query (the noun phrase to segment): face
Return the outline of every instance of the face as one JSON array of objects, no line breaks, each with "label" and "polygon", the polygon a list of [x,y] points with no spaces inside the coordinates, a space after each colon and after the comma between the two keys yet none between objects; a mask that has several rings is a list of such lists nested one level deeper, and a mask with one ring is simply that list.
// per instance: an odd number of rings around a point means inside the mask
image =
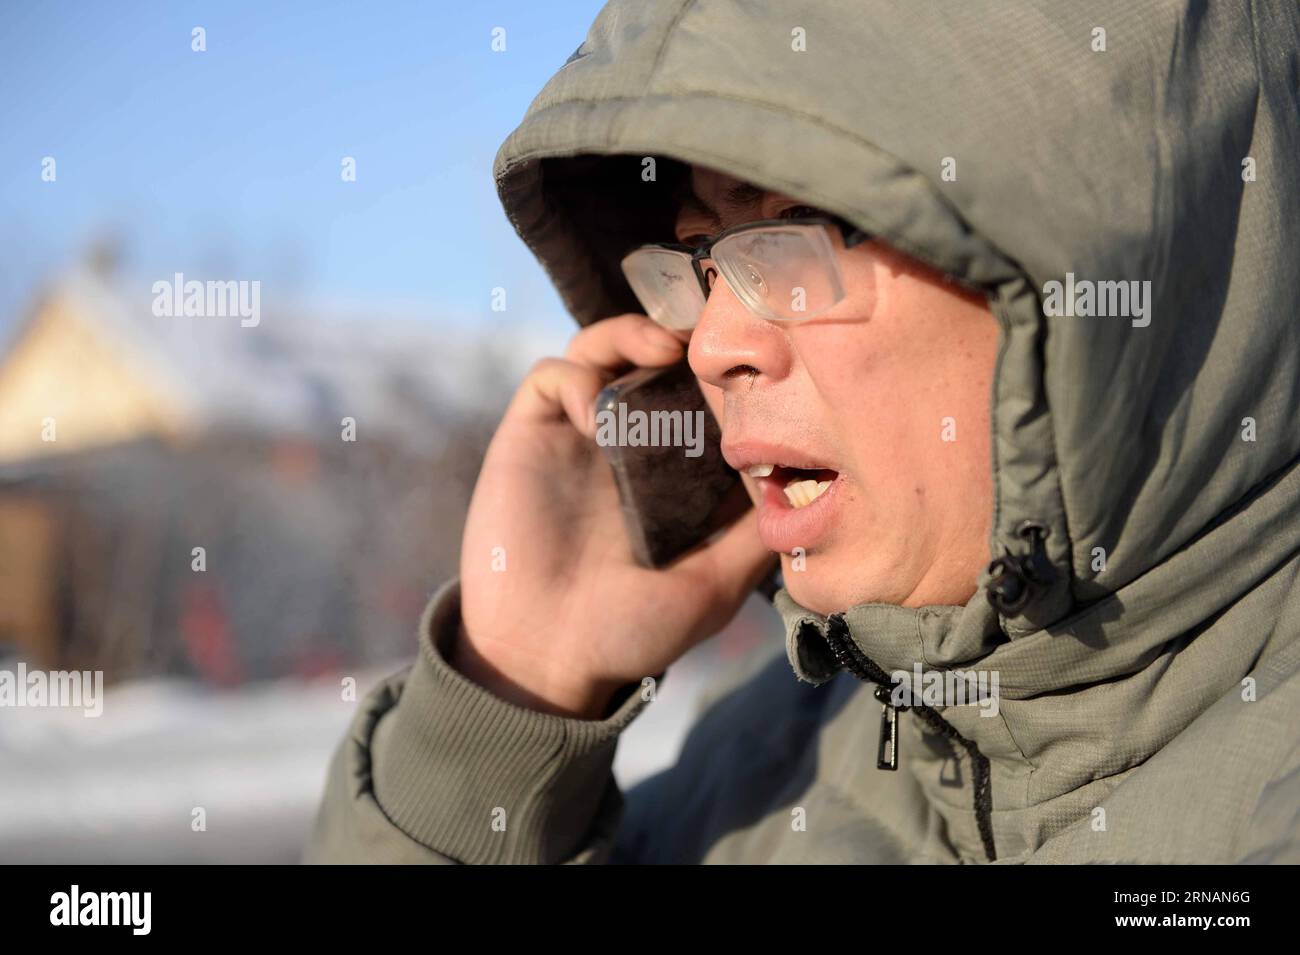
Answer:
[{"label": "face", "polygon": [[[910,606],[965,603],[975,592],[980,571],[987,562],[992,505],[989,408],[999,328],[983,299],[959,289],[922,264],[873,241],[845,249],[838,233],[833,235],[846,297],[823,315],[793,323],[755,317],[734,295],[724,279],[716,278],[700,321],[690,334],[689,361],[722,428],[724,457],[740,471],[759,512],[759,533],[766,547],[781,554],[786,587],[799,604],[825,615],[865,601]],[[694,197],[678,211],[677,240],[693,244],[723,229],[757,219],[817,214],[793,198],[759,190],[724,174],[698,167],[691,172]]]}]

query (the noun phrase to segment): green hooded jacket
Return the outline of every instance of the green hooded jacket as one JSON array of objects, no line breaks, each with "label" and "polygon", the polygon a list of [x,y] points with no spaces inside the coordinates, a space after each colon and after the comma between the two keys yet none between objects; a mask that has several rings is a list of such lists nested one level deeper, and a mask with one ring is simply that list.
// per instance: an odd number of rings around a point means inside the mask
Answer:
[{"label": "green hooded jacket", "polygon": [[[466,680],[444,662],[459,614],[456,581],[439,590],[421,620],[417,661],[368,695],[335,756],[307,860],[349,862],[1300,862],[1300,56],[1300,7],[1291,1],[919,3],[771,0],[613,0],[498,153],[494,174],[508,215],[582,324],[638,307],[617,266],[632,245],[671,235],[670,184],[687,163],[706,165],[824,208],[986,295],[1002,330],[992,399],[993,565],[967,606],[912,609],[868,603],[822,618],[778,593],[787,649],[714,697],[673,768],[622,794],[609,771],[619,734],[648,703],[629,686],[602,721],[571,720],[516,708]],[[999,704],[885,709],[872,691],[894,673],[998,673]],[[1130,317],[1088,317],[1079,282],[1095,282],[1096,302],[1131,288]],[[899,770],[876,768],[882,713],[897,713]],[[1075,309],[1049,307],[1058,282]]]}]

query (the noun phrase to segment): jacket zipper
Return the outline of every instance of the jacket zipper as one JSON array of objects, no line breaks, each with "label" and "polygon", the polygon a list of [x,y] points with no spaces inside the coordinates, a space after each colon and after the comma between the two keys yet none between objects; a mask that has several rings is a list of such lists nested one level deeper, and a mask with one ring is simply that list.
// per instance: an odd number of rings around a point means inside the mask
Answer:
[{"label": "jacket zipper", "polygon": [[841,614],[834,614],[829,617],[824,638],[838,663],[860,680],[876,684],[875,698],[882,703],[882,709],[877,757],[877,769],[896,771],[898,766],[899,743],[898,724],[899,712],[911,709],[932,729],[962,746],[971,760],[974,808],[977,826],[987,861],[992,862],[997,858],[991,822],[991,786],[989,762],[973,741],[966,739],[931,707],[920,704],[910,707],[905,705],[893,706],[890,696],[891,680],[881,667],[864,654],[849,636],[848,626]]},{"label": "jacket zipper", "polygon": [[890,690],[882,685],[877,685],[874,694],[875,698],[882,703],[882,709],[876,768],[883,770],[896,771],[898,767],[898,714],[909,709],[906,705],[894,705],[890,698]]}]

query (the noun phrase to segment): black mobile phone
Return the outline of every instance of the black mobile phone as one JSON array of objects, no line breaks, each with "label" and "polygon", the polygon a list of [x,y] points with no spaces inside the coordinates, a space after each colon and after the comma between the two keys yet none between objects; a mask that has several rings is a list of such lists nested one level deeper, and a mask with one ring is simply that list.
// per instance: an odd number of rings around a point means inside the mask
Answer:
[{"label": "black mobile phone", "polygon": [[738,473],[725,463],[720,448],[720,428],[705,401],[690,366],[684,361],[666,368],[638,369],[603,388],[596,400],[597,440],[613,470],[625,523],[634,556],[645,567],[662,567],[739,517],[751,505]]}]

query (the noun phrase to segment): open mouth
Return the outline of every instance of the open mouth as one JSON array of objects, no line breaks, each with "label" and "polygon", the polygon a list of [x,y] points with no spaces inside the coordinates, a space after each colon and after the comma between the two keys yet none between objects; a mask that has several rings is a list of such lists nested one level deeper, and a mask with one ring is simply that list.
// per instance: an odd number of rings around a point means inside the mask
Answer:
[{"label": "open mouth", "polygon": [[825,468],[803,468],[777,464],[760,464],[747,467],[746,472],[751,477],[771,482],[781,489],[791,508],[796,509],[806,507],[827,491],[838,476],[838,471]]}]

